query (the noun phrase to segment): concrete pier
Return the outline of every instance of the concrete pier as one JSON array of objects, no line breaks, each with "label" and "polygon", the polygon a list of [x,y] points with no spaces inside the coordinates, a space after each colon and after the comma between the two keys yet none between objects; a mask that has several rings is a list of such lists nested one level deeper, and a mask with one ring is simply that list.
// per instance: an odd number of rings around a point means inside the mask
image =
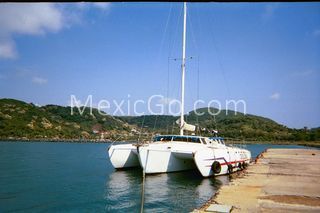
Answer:
[{"label": "concrete pier", "polygon": [[228,185],[222,186],[217,195],[202,208],[199,212],[209,212],[213,209],[219,209],[219,206],[230,206],[231,212],[270,212],[274,213],[279,212],[320,212],[320,150],[312,149],[268,149],[266,152],[262,153],[253,165],[249,166],[242,176],[235,179]]}]

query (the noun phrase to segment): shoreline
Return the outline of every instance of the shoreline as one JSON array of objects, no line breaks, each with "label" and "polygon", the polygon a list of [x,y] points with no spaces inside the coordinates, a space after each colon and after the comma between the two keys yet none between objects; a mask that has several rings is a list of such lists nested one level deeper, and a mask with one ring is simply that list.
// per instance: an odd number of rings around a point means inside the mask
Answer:
[{"label": "shoreline", "polygon": [[[129,140],[114,141],[109,139],[105,140],[97,139],[14,139],[10,138],[12,139],[0,139],[0,142],[20,142],[24,143],[31,142],[37,142],[41,143],[42,142],[63,143],[101,143],[126,142],[133,143],[137,141],[138,140],[127,139]],[[259,144],[274,145],[293,145],[306,146],[311,147],[320,148],[320,141],[254,141],[250,140],[246,141],[236,141],[238,140],[233,141],[229,140],[230,141],[225,141],[226,145],[234,145],[232,144],[241,145]]]}]

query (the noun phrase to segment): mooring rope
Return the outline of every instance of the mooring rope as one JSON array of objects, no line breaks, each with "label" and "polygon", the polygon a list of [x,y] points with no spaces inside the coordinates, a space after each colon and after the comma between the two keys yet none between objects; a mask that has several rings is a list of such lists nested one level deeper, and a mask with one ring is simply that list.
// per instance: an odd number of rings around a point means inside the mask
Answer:
[{"label": "mooring rope", "polygon": [[143,177],[142,182],[142,187],[141,191],[142,189],[141,196],[141,204],[140,213],[143,213],[144,209],[144,202],[145,198],[144,200],[145,185],[145,170],[143,170],[143,174],[142,179]]},{"label": "mooring rope", "polygon": [[116,138],[116,140],[115,140],[109,145],[108,150],[109,150],[112,145],[119,140],[122,136],[118,136],[120,137]]},{"label": "mooring rope", "polygon": [[139,135],[138,140],[137,144],[138,143],[140,142],[140,138],[142,133],[145,120],[145,115],[144,113],[143,118],[142,125],[141,126]]}]

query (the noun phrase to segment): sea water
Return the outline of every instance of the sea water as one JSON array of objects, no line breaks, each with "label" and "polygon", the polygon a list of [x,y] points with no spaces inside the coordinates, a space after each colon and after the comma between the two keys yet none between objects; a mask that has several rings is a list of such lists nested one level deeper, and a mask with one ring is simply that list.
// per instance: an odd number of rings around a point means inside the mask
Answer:
[{"label": "sea water", "polygon": [[[138,168],[124,171],[116,171],[112,166],[107,155],[107,149],[110,144],[96,143],[33,142],[0,142],[0,212],[140,212],[142,189],[142,170]],[[153,175],[147,176],[145,180],[144,212],[189,212],[193,209],[201,206],[216,193],[220,186],[230,181],[228,176],[204,178],[196,171],[183,172]],[[244,146],[249,149],[254,157],[267,148],[273,147],[286,148],[302,148],[299,146],[254,144]]]}]

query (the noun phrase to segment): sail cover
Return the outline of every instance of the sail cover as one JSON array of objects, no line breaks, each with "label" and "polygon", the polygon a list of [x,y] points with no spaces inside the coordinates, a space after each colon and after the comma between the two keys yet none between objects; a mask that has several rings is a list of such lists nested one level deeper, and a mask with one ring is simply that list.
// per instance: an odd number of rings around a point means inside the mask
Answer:
[{"label": "sail cover", "polygon": [[[193,132],[196,131],[196,126],[194,125],[189,124],[185,122],[184,122],[183,126],[183,130],[189,131]],[[176,122],[179,126],[180,124],[180,117]]]}]

